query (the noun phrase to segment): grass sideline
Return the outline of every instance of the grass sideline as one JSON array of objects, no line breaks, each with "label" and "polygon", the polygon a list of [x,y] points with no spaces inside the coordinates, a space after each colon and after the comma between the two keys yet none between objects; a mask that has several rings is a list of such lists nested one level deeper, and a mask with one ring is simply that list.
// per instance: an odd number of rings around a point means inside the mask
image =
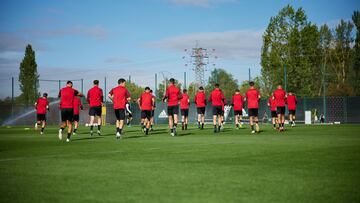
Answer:
[{"label": "grass sideline", "polygon": [[249,128],[237,130],[227,125],[224,132],[215,135],[212,131],[212,127],[208,125],[206,129],[201,131],[191,126],[188,131],[179,131],[179,137],[171,137],[165,125],[155,126],[156,130],[149,137],[144,137],[137,126],[125,129],[125,138],[119,141],[115,139],[114,126],[107,126],[102,129],[103,136],[89,137],[87,128],[81,127],[70,143],[57,140],[57,127],[53,126],[46,128],[44,136],[33,130],[24,130],[24,127],[0,128],[0,202],[188,202],[332,202],[360,202],[360,125],[341,125],[311,126],[299,125],[282,133],[275,132],[270,125],[262,126],[263,133],[251,135]]}]

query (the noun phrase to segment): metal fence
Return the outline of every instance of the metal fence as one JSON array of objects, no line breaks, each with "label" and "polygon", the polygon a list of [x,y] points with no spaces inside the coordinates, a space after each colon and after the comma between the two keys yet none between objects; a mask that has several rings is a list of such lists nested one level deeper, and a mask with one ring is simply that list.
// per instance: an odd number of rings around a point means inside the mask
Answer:
[{"label": "metal fence", "polygon": [[[303,122],[304,120],[305,111],[311,111],[319,118],[322,113],[325,117],[325,122],[356,123],[360,123],[360,97],[327,97],[324,103],[324,98],[319,97],[317,98],[298,98],[296,114],[298,122]],[[15,106],[12,112],[11,112],[11,104],[0,105],[1,112],[0,121],[1,125],[34,125],[36,118],[36,113],[33,107]],[[48,124],[56,125],[60,123],[60,117],[58,103],[59,102],[55,101],[50,104],[50,111],[47,115]],[[161,102],[157,102],[157,107],[155,113],[155,122],[160,124],[167,123],[166,113],[167,109],[166,103]],[[271,114],[269,109],[267,106],[267,100],[264,99],[260,101],[259,114],[259,119],[263,122],[269,122]],[[112,103],[107,103],[106,108],[107,108],[106,123],[115,124],[115,115],[112,107]],[[140,111],[137,104],[133,103],[131,105],[134,119],[132,124],[138,124],[140,120]],[[84,124],[89,121],[88,110],[88,105],[84,104],[84,109],[80,114],[80,123]],[[196,107],[193,103],[190,105],[189,118],[190,123],[195,123],[197,119]],[[210,122],[212,118],[212,107],[208,104],[205,115],[206,120]],[[233,110],[231,109],[227,117],[227,122],[233,122]],[[11,117],[11,113],[15,116]],[[247,109],[245,105],[245,112]]]}]

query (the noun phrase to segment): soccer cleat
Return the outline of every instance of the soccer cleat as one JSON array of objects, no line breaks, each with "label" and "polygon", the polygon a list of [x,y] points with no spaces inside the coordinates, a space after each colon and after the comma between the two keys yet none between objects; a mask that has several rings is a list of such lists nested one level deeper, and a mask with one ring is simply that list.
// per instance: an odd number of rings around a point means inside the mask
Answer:
[{"label": "soccer cleat", "polygon": [[93,136],[93,131],[91,129],[90,134],[90,136]]},{"label": "soccer cleat", "polygon": [[252,129],[251,134],[255,134],[255,130],[253,130]]},{"label": "soccer cleat", "polygon": [[63,130],[59,129],[59,133],[58,134],[59,140],[62,140],[62,131]]},{"label": "soccer cleat", "polygon": [[43,135],[43,132],[40,132],[41,135]]},{"label": "soccer cleat", "polygon": [[67,137],[66,142],[70,142],[70,139],[68,138]]},{"label": "soccer cleat", "polygon": [[118,131],[116,134],[116,139],[120,139],[121,137],[121,135]]},{"label": "soccer cleat", "polygon": [[101,135],[101,133],[99,129],[97,132],[97,133],[100,137]]},{"label": "soccer cleat", "polygon": [[35,130],[39,129],[38,128],[38,124],[36,122],[35,124]]},{"label": "soccer cleat", "polygon": [[172,132],[171,131],[171,136],[174,137],[176,135]]}]

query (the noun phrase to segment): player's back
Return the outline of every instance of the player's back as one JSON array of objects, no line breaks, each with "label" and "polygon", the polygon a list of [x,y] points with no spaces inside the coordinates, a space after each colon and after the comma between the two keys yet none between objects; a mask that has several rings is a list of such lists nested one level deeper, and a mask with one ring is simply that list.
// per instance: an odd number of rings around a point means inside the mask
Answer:
[{"label": "player's back", "polygon": [[246,96],[245,94],[247,100],[248,106],[249,109],[254,108],[258,108],[259,99],[260,95],[257,89],[253,88],[251,88],[246,92]]},{"label": "player's back", "polygon": [[199,91],[195,96],[194,100],[195,102],[197,107],[205,107],[206,105],[206,96],[204,92],[203,91]]},{"label": "player's back", "polygon": [[166,95],[168,100],[168,106],[173,106],[178,105],[179,100],[183,97],[181,97],[180,89],[174,85],[170,85],[167,89],[166,91]]},{"label": "player's back", "polygon": [[126,101],[127,103],[127,98],[130,97],[130,94],[127,89],[123,86],[119,86],[121,85],[118,86],[114,88],[110,91],[110,94],[113,95],[113,99],[114,109],[125,109]]},{"label": "player's back", "polygon": [[234,94],[232,98],[232,104],[234,105],[234,109],[237,110],[242,110],[243,106],[243,96],[240,94]]},{"label": "player's back", "polygon": [[46,114],[46,109],[48,105],[48,100],[46,98],[42,97],[38,99],[36,103],[37,103],[37,114]]},{"label": "player's back", "polygon": [[143,93],[142,94],[140,98],[140,102],[141,110],[150,110],[148,111],[152,110],[153,104],[153,95],[150,93],[145,92]]},{"label": "player's back", "polygon": [[180,109],[188,109],[189,107],[189,95],[187,93],[183,93],[182,95],[182,99],[180,101]]},{"label": "player's back", "polygon": [[270,106],[270,110],[272,111],[276,111],[276,106],[277,108],[276,104],[276,100],[271,97],[270,97],[268,101],[268,102]]},{"label": "player's back", "polygon": [[284,107],[285,106],[285,102],[286,94],[285,90],[281,89],[276,89],[273,94],[274,97],[276,101],[276,105],[280,107]]},{"label": "player's back", "polygon": [[212,106],[222,106],[223,104],[224,96],[221,90],[217,88],[215,89],[211,92],[210,98],[209,96],[209,101],[213,102],[212,103]]},{"label": "player's back", "polygon": [[91,107],[96,106],[101,106],[101,104],[103,100],[103,93],[102,89],[97,86],[95,86],[91,88],[88,92],[87,96],[87,100],[88,102]]},{"label": "player's back", "polygon": [[296,108],[296,96],[292,94],[290,95],[288,95],[286,99],[288,105],[288,109],[291,110],[295,110]]},{"label": "player's back", "polygon": [[71,87],[65,87],[61,89],[59,94],[60,100],[60,107],[63,108],[73,108],[73,104],[74,98],[77,93],[77,90],[76,90]]},{"label": "player's back", "polygon": [[82,106],[80,98],[79,98],[75,96],[74,99],[73,107],[74,105],[73,109],[74,107],[74,115],[78,115],[80,113],[79,109],[81,105]]}]

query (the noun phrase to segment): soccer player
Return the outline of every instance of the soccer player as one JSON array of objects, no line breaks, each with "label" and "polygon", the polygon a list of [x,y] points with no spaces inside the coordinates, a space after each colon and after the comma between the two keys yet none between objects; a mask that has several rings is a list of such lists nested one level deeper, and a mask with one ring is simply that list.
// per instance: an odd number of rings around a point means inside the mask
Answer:
[{"label": "soccer player", "polygon": [[284,131],[285,113],[285,106],[286,94],[285,90],[283,90],[281,85],[278,85],[277,89],[273,92],[273,99],[275,99],[276,100],[277,112],[279,127],[279,131]]},{"label": "soccer player", "polygon": [[125,86],[126,84],[126,80],[122,78],[121,77],[118,81],[118,86],[114,88],[109,92],[108,96],[113,102],[113,106],[116,117],[116,139],[120,139],[122,135],[122,131],[124,124],[126,103],[130,101],[130,94],[126,88]]},{"label": "soccer player", "polygon": [[204,89],[201,85],[199,88],[199,90],[196,94],[194,98],[194,101],[197,108],[198,120],[198,128],[200,129],[204,129],[205,116],[206,98],[205,91],[204,93]]},{"label": "soccer player", "polygon": [[276,129],[277,129],[277,128],[276,124],[278,123],[277,118],[277,114],[276,110],[277,112],[276,100],[272,98],[274,97],[270,97],[267,104],[270,109],[271,113],[273,128]]},{"label": "soccer player", "polygon": [[[245,95],[245,101],[247,101],[248,106],[248,110],[249,118],[251,129],[252,131],[251,132],[253,135],[256,131],[258,134],[260,130],[259,128],[258,119],[258,115],[259,101],[261,97],[259,91],[255,88],[254,84],[255,85],[253,81],[249,82],[250,87],[247,91]],[[254,121],[255,123],[255,130],[254,127]]]},{"label": "soccer player", "polygon": [[242,128],[242,113],[244,98],[241,94],[239,89],[237,89],[236,88],[235,93],[232,97],[231,103],[233,107],[235,119],[235,124],[237,129]]},{"label": "soccer player", "polygon": [[70,139],[72,131],[72,126],[74,111],[73,113],[74,103],[74,98],[77,96],[83,97],[83,94],[72,88],[73,84],[71,81],[67,81],[66,86],[60,90],[58,97],[60,98],[61,119],[62,121],[59,131],[58,135],[60,140],[62,140],[62,134],[63,130],[67,127],[67,137],[66,142],[70,142]]},{"label": "soccer player", "polygon": [[288,92],[287,99],[286,99],[288,107],[289,114],[289,118],[291,126],[294,127],[295,125],[295,120],[296,116],[295,118],[296,111],[297,99],[295,94],[291,92]]},{"label": "soccer player", "polygon": [[43,93],[43,95],[40,99],[39,97],[35,103],[35,108],[37,111],[37,121],[35,125],[35,130],[37,130],[39,125],[41,125],[41,130],[40,132],[41,136],[44,132],[44,129],[46,125],[46,117],[47,109],[49,112],[49,102],[47,98],[48,94],[47,93]]},{"label": "soccer player", "polygon": [[83,110],[83,106],[81,101],[79,97],[75,96],[74,99],[74,105],[73,109],[74,114],[73,118],[74,126],[73,135],[76,135],[77,130],[79,122],[79,117],[80,111],[79,109]]},{"label": "soccer player", "polygon": [[[208,100],[210,102],[212,102],[213,112],[213,119],[214,129],[214,133],[220,132],[221,127],[222,123],[221,117],[222,111],[222,106],[225,102],[225,99],[222,91],[220,90],[219,85],[220,84],[215,84],[215,88],[214,89],[211,93]],[[218,123],[218,128],[217,126]]]},{"label": "soccer player", "polygon": [[131,126],[131,122],[133,118],[131,108],[130,102],[127,102],[126,105],[126,110],[125,114],[127,118],[127,126],[129,127]]},{"label": "soccer player", "polygon": [[95,117],[97,117],[97,129],[98,127],[97,134],[100,135],[101,135],[101,131],[100,133],[102,119],[101,118],[102,113],[103,97],[103,92],[101,88],[99,88],[99,82],[98,80],[94,80],[93,83],[94,86],[88,91],[87,96],[87,102],[89,103],[90,109],[89,107],[90,125],[90,136],[94,135],[93,134],[93,130],[94,122]]},{"label": "soccer player", "polygon": [[171,136],[175,136],[176,134],[176,129],[178,121],[179,101],[180,101],[182,97],[180,89],[175,85],[175,80],[176,79],[172,78],[168,81],[170,82],[169,86],[166,90],[166,92],[163,99],[164,103],[166,100],[168,104],[168,112],[169,126],[171,134]]},{"label": "soccer player", "polygon": [[189,95],[187,93],[187,89],[183,89],[182,99],[180,101],[180,106],[182,118],[182,130],[187,130],[188,124],[189,107],[190,99],[189,100]]},{"label": "soccer player", "polygon": [[153,95],[150,93],[150,89],[151,88],[147,87],[145,88],[145,92],[143,92],[138,101],[139,101],[139,103],[141,111],[141,118],[143,121],[146,128],[144,131],[146,135],[148,135],[151,123],[150,122],[151,116],[151,112],[155,102]]}]

